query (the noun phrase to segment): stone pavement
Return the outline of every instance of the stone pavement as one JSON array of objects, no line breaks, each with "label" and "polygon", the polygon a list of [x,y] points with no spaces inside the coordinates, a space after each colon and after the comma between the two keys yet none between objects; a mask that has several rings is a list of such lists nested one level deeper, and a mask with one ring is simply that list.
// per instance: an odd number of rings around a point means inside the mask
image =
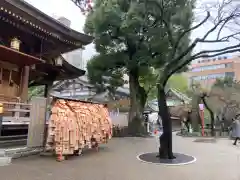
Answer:
[{"label": "stone pavement", "polygon": [[55,161],[55,159],[50,157],[43,157],[35,156],[14,160],[12,164],[4,167],[0,167],[0,180],[157,180],[236,180],[240,180],[240,147],[234,147],[231,141],[226,139],[218,139],[216,143],[193,142],[197,138],[185,138],[174,136],[174,148],[175,152],[185,153],[196,157],[197,161],[192,164],[180,166],[176,166],[156,165],[144,163],[137,160],[136,157],[141,152],[155,151],[157,147],[156,140],[155,138],[114,138],[97,153],[89,151],[80,157],[74,157],[66,161],[60,163]]}]

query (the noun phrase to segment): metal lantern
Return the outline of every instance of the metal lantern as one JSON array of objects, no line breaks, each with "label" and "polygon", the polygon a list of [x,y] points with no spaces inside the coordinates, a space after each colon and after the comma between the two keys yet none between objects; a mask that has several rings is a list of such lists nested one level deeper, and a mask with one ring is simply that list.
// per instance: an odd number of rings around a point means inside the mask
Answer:
[{"label": "metal lantern", "polygon": [[4,113],[3,112],[3,105],[4,104],[0,103],[0,114]]},{"label": "metal lantern", "polygon": [[11,41],[11,45],[10,43],[11,48],[16,50],[19,51],[20,50],[20,46],[21,42],[18,38],[13,38]]},{"label": "metal lantern", "polygon": [[64,61],[60,58],[56,58],[55,62],[57,66],[62,66],[63,62]]}]

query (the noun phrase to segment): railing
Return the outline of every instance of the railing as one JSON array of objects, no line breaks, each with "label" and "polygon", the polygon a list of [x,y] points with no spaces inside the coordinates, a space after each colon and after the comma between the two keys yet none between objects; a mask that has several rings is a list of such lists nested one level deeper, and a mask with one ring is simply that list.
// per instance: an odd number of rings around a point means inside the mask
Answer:
[{"label": "railing", "polygon": [[3,104],[2,124],[4,125],[17,124],[28,124],[30,121],[30,110],[31,104],[16,102],[14,102],[0,101],[1,104]]},{"label": "railing", "polygon": [[179,96],[179,98],[183,100],[187,103],[188,103],[193,99],[190,98],[186,95],[182,93],[176,89],[171,89],[175,94]]}]

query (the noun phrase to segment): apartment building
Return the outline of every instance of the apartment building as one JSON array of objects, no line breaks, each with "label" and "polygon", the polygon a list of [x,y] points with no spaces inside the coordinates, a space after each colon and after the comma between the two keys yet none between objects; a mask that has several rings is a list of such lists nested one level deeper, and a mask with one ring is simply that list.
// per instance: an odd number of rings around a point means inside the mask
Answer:
[{"label": "apartment building", "polygon": [[200,83],[203,87],[211,87],[218,78],[232,77],[237,80],[240,80],[240,56],[233,57],[221,56],[223,57],[219,57],[208,59],[203,59],[199,60],[191,65],[190,68],[189,73],[189,77],[190,83],[196,82]]}]

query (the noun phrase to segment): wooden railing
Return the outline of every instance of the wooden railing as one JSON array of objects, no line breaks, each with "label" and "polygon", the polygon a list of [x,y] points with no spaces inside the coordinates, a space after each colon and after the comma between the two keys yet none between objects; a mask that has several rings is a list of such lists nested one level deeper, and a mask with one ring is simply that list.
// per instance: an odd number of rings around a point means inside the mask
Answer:
[{"label": "wooden railing", "polygon": [[14,102],[0,101],[1,104],[3,104],[3,112],[2,116],[3,118],[3,122],[2,120],[3,125],[6,124],[28,124],[30,121],[30,110],[31,104],[26,103]]}]

